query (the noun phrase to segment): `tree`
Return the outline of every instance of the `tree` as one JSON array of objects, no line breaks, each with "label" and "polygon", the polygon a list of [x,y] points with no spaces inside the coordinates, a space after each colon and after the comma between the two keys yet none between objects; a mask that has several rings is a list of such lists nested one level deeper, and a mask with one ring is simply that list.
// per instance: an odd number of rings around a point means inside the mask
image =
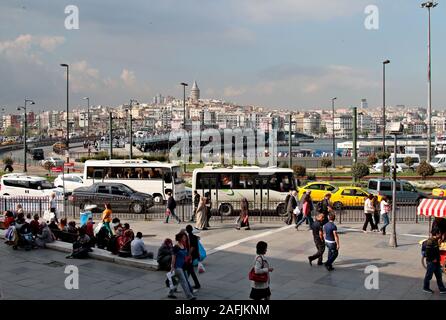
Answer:
[{"label": "tree", "polygon": [[54,166],[54,163],[50,161],[47,161],[44,163],[44,167],[49,173]]},{"label": "tree", "polygon": [[19,135],[19,130],[17,128],[10,126],[6,128],[5,133],[6,136],[15,136]]},{"label": "tree", "polygon": [[370,166],[372,166],[378,162],[378,158],[375,154],[371,154],[373,155],[368,156],[367,160],[367,164]]},{"label": "tree", "polygon": [[424,181],[427,176],[433,176],[435,173],[435,168],[425,161],[421,162],[417,169],[417,174],[418,174],[423,177],[423,179]]},{"label": "tree", "polygon": [[2,160],[2,161],[5,166],[9,166],[7,165],[12,166],[14,164],[14,160],[10,157],[9,156],[5,156]]},{"label": "tree", "polygon": [[367,165],[363,163],[357,163],[353,165],[351,169],[351,173],[352,175],[355,179],[356,180],[360,181],[360,179],[366,176],[370,173],[369,169]]},{"label": "tree", "polygon": [[326,169],[327,172],[328,170],[328,166],[329,168],[332,164],[332,160],[329,158],[323,158],[321,161],[322,168],[323,167],[327,168]]},{"label": "tree", "polygon": [[404,158],[404,163],[410,168],[411,168],[415,161],[412,157],[408,156]]},{"label": "tree", "polygon": [[306,175],[306,168],[304,166],[298,165],[294,165],[293,168],[294,173],[295,171],[296,176],[301,177],[307,176]]},{"label": "tree", "polygon": [[388,152],[380,152],[377,154],[377,158],[380,159],[385,160],[389,158],[390,157],[390,153]]}]

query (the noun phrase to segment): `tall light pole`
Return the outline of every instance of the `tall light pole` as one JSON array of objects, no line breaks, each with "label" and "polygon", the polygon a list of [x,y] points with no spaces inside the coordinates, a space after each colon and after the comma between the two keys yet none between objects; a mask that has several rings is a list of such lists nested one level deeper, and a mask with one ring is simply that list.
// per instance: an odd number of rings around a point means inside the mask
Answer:
[{"label": "tall light pole", "polygon": [[183,86],[183,118],[183,129],[186,129],[186,98],[186,94],[185,92],[188,85],[187,83],[181,82],[183,83],[179,84]]},{"label": "tall light pole", "polygon": [[[89,97],[84,97],[83,100],[87,100],[87,135],[88,157],[90,157],[90,122],[90,101]],[[85,118],[85,115],[84,116]],[[85,122],[84,123],[85,125]]]},{"label": "tall light pole", "polygon": [[27,128],[27,105],[28,101],[31,105],[34,105],[36,103],[34,101],[29,99],[25,99],[24,107],[18,107],[17,110],[23,110],[24,112],[24,156],[24,172],[27,172]]},{"label": "tall light pole", "polygon": [[428,122],[428,141],[427,162],[429,163],[431,160],[431,147],[432,131],[431,120],[432,116],[431,85],[431,8],[434,8],[439,4],[433,1],[428,1],[421,4],[421,8],[428,8],[428,108],[427,112]]},{"label": "tall light pole", "polygon": [[130,119],[130,159],[134,158],[133,157],[133,126],[132,111],[133,103],[136,103],[134,104],[139,105],[138,101],[134,99],[130,99],[129,109],[130,113],[129,117]]},{"label": "tall light pole", "polygon": [[66,69],[66,115],[67,119],[66,120],[66,125],[67,129],[66,136],[67,159],[67,164],[69,161],[69,65],[67,64],[60,64],[61,67],[65,67]]},{"label": "tall light pole", "polygon": [[332,105],[332,139],[333,157],[333,161],[332,165],[334,169],[336,168],[335,161],[336,154],[335,137],[334,118],[335,120],[335,100],[337,100],[337,97],[335,97],[331,99]]},{"label": "tall light pole", "polygon": [[386,112],[385,114],[386,108],[386,101],[385,88],[386,90],[385,83],[385,70],[386,72],[385,66],[390,63],[390,60],[386,60],[382,62],[383,66],[383,105],[382,112],[383,110],[382,116],[382,120],[383,124],[382,129],[382,135],[383,151],[382,149],[383,155],[382,175],[384,179],[385,177],[385,169],[384,158],[384,154],[386,151]]}]

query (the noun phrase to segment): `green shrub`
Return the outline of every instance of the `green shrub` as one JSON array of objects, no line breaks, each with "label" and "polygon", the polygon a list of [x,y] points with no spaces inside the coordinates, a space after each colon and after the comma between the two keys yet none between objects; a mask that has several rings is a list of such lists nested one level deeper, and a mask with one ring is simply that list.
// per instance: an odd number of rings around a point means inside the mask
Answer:
[{"label": "green shrub", "polygon": [[355,179],[360,181],[360,179],[366,176],[370,173],[369,169],[367,165],[363,163],[357,163],[353,165],[351,171],[352,175]]},{"label": "green shrub", "polygon": [[417,170],[417,174],[418,174],[423,177],[423,181],[427,176],[433,176],[435,173],[435,168],[425,161],[422,161],[418,167]]},{"label": "green shrub", "polygon": [[309,173],[307,176],[307,180],[310,181],[316,181],[316,175],[313,173]]},{"label": "green shrub", "polygon": [[295,171],[296,176],[300,177],[304,177],[306,174],[306,168],[304,166],[298,165],[294,165],[293,168],[294,173]]},{"label": "green shrub", "polygon": [[329,166],[330,167],[332,164],[332,160],[329,158],[323,158],[321,161],[321,162],[322,167],[326,168],[327,171]]},{"label": "green shrub", "polygon": [[8,166],[12,166],[14,164],[14,160],[10,157],[9,156],[5,156],[2,160],[4,165],[6,166],[10,165]]},{"label": "green shrub", "polygon": [[404,158],[404,162],[410,169],[415,162],[415,158],[414,160],[413,158],[409,156]]},{"label": "green shrub", "polygon": [[367,160],[367,164],[370,166],[372,166],[378,162],[378,158],[375,154],[371,154],[373,155],[368,156]]}]

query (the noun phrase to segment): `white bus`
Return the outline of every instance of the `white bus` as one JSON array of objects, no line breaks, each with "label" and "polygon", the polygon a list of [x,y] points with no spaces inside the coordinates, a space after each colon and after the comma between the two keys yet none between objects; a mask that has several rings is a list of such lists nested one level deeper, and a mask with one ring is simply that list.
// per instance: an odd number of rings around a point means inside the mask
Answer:
[{"label": "white bus", "polygon": [[176,200],[182,200],[186,198],[186,192],[181,167],[176,164],[157,162],[150,162],[146,160],[86,160],[84,167],[83,182],[86,187],[96,182],[111,182],[122,183],[137,191],[150,194],[154,197],[154,202],[160,204],[167,199],[167,192],[171,191]]},{"label": "white bus", "polygon": [[194,170],[192,180],[192,189],[197,191],[201,196],[206,194],[210,197],[211,206],[218,209],[219,213],[223,215],[232,215],[234,211],[234,206],[239,207],[240,200],[244,197],[250,202],[250,209],[259,209],[274,210],[280,215],[285,214],[285,205],[284,201],[290,189],[291,190],[296,190],[296,185],[293,173],[293,170],[273,167],[265,168],[251,166],[249,167],[215,168],[211,167],[206,167]]}]

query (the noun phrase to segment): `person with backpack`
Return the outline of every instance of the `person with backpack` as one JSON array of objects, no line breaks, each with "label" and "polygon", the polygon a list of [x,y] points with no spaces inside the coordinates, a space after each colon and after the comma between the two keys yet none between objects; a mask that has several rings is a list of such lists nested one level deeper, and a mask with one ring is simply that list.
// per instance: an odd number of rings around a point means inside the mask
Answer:
[{"label": "person with backpack", "polygon": [[263,241],[259,241],[256,246],[256,256],[254,260],[254,265],[251,270],[249,274],[249,278],[251,281],[251,288],[250,299],[257,300],[270,300],[271,293],[270,288],[270,278],[269,273],[273,272],[274,269],[270,267],[268,263],[264,257],[267,251],[267,243]]},{"label": "person with backpack", "polygon": [[176,215],[175,211],[177,204],[172,194],[172,192],[168,192],[167,195],[168,195],[167,206],[166,212],[167,212],[165,223],[168,223],[169,221],[170,216],[174,217],[177,221],[178,223],[182,223],[181,222],[180,218]]}]

